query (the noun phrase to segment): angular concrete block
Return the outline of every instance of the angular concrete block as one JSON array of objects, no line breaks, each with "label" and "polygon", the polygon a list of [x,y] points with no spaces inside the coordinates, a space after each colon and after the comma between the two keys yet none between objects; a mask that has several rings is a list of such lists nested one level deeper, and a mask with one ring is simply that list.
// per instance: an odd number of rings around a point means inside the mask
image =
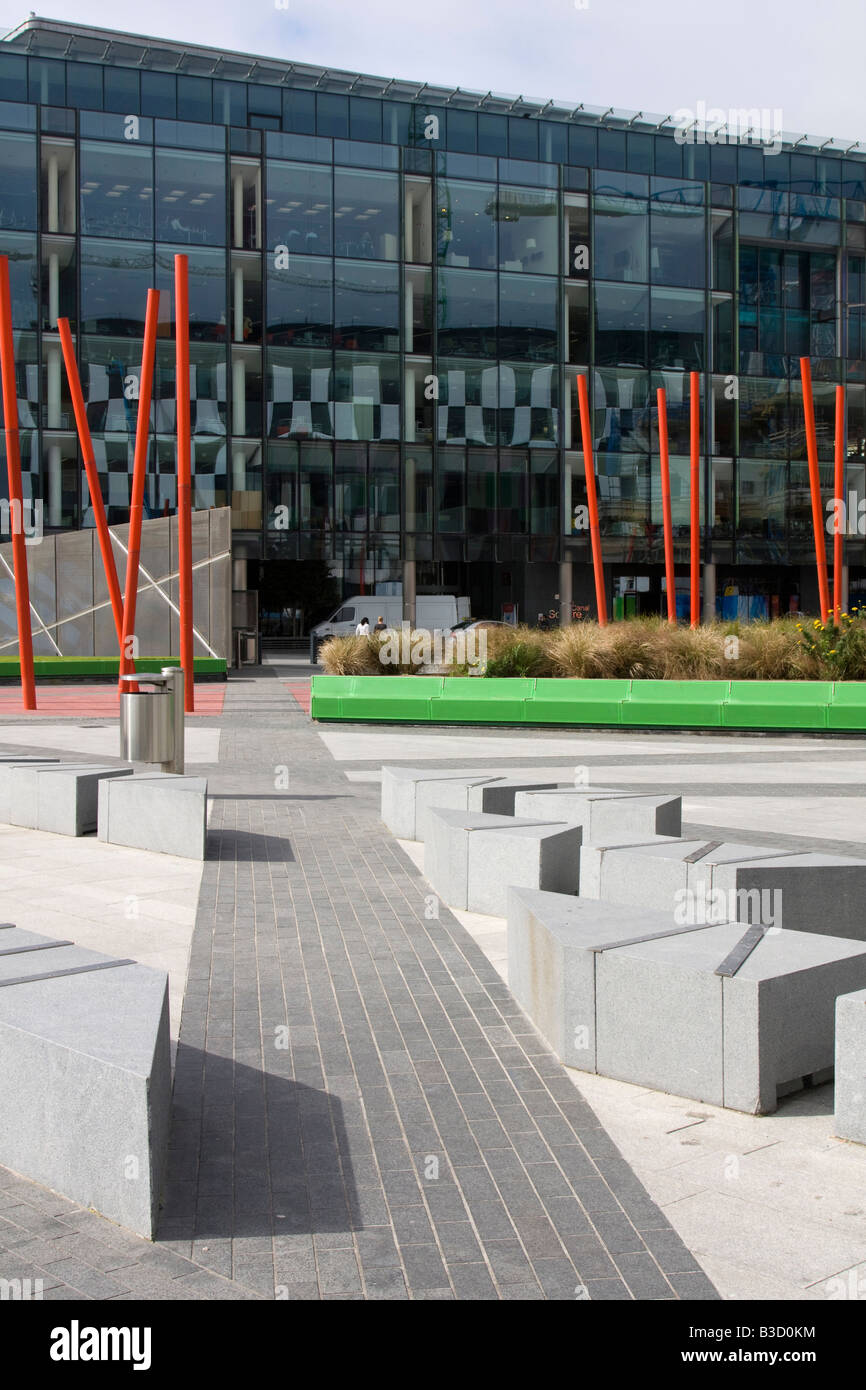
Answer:
[{"label": "angular concrete block", "polygon": [[492,915],[505,915],[509,885],[540,888],[567,894],[576,893],[579,867],[580,828],[560,822],[547,823],[485,813],[464,812],[437,808],[430,811],[430,827],[425,843],[425,875],[446,905]]},{"label": "angular concrete block", "polygon": [[200,860],[205,858],[207,819],[207,779],[169,774],[154,773],[100,781],[98,792],[98,838],[107,842]]},{"label": "angular concrete block", "polygon": [[828,1076],[833,1068],[835,1000],[852,985],[866,986],[866,947],[851,940],[803,932],[770,929],[732,975],[717,974],[721,963],[741,942],[746,926],[734,923],[689,931],[604,952],[597,961],[596,988],[597,1068],[600,1074],[749,1113],[769,1113],[776,1109],[778,1096],[807,1082]]},{"label": "angular concrete block", "polygon": [[399,838],[424,841],[429,824],[428,813],[431,808],[485,811],[503,814],[514,814],[514,793],[520,788],[545,786],[554,787],[573,780],[573,768],[535,770],[477,769],[459,768],[443,770],[382,766],[381,818],[387,827]]},{"label": "angular concrete block", "polygon": [[131,776],[133,769],[107,765],[57,763],[52,765],[15,766],[11,772],[10,824],[78,837],[97,830],[98,785],[101,779]]},{"label": "angular concrete block", "polygon": [[635,837],[649,835],[679,836],[681,832],[681,797],[677,795],[626,792],[603,788],[576,788],[572,786],[555,790],[518,792],[515,802],[515,814],[526,816],[560,818],[583,826],[585,841],[619,835]]},{"label": "angular concrete block", "polygon": [[560,1059],[568,1065],[590,1072],[596,1072],[596,967],[598,954],[647,935],[663,936],[691,929],[676,926],[670,914],[610,904],[548,892],[514,888],[508,892],[508,983],[512,993]]},{"label": "angular concrete block", "polygon": [[866,989],[839,996],[836,1001],[836,1012],[834,1133],[841,1138],[866,1144]]},{"label": "angular concrete block", "polygon": [[579,891],[581,897],[597,899],[601,897],[602,869],[605,855],[614,850],[656,844],[676,844],[675,838],[668,836],[649,835],[641,837],[633,834],[625,837],[620,836],[604,837],[589,843],[584,841],[581,845]]},{"label": "angular concrete block", "polygon": [[32,768],[38,766],[59,765],[59,759],[55,758],[5,756],[0,758],[0,822],[10,824],[10,819],[12,800],[12,781],[14,770],[20,767]]},{"label": "angular concrete block", "polygon": [[53,945],[49,939],[12,929],[0,933],[0,1163],[149,1238],[154,1236],[169,1129],[171,1088],[167,974],[70,945]]},{"label": "angular concrete block", "polygon": [[738,915],[741,920],[757,920],[791,930],[866,941],[866,860],[815,852],[776,854],[765,851],[763,855],[731,863],[718,862],[712,869],[712,886],[717,892],[736,897],[741,906]]}]

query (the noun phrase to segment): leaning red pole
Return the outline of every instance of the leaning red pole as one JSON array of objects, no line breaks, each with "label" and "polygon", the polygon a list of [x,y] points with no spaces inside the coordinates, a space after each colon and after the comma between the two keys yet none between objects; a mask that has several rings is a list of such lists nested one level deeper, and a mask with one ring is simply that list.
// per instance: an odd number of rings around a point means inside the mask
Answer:
[{"label": "leaning red pole", "polygon": [[665,388],[659,387],[657,391],[659,441],[665,565],[668,619],[669,623],[676,623],[676,595],[672,527],[668,431]]},{"label": "leaning red pole", "polygon": [[691,628],[697,628],[700,621],[700,410],[700,377],[698,372],[690,372],[690,624]]},{"label": "leaning red pole", "polygon": [[595,477],[589,401],[585,374],[577,374],[577,385],[589,513],[591,546],[597,604],[599,626],[607,626],[607,613]]},{"label": "leaning red pole", "polygon": [[175,331],[176,353],[177,449],[177,487],[180,659],[184,675],[184,700],[186,712],[194,712],[193,610],[191,518],[190,354],[189,349],[188,255],[176,254],[175,259]]},{"label": "leaning red pole", "polygon": [[835,448],[834,471],[834,515],[836,519],[834,538],[833,616],[835,626],[839,624],[841,612],[841,595],[843,556],[843,528],[839,523],[844,487],[844,458],[845,452],[844,429],[844,388],[837,384],[835,395]]},{"label": "leaning red pole", "polygon": [[[146,472],[159,298],[159,291],[148,289],[133,470],[121,647],[120,656],[120,675],[135,671],[135,619]],[[137,691],[137,683],[120,680],[119,690],[133,693]]]},{"label": "leaning red pole", "polygon": [[0,256],[0,373],[2,380],[9,501],[18,638],[19,662],[22,684],[22,702],[24,710],[36,710],[36,701],[31,618],[26,548],[23,525],[23,492],[20,459],[17,392],[14,353],[11,292],[7,256]]},{"label": "leaning red pole", "polygon": [[821,616],[821,622],[826,625],[829,613],[829,598],[824,529],[814,412],[810,361],[808,357],[801,357],[800,362],[803,391],[803,400],[814,535]]},{"label": "leaning red pole", "polygon": [[119,647],[122,643],[123,611],[121,594],[99,478],[68,318],[58,318],[57,323],[88,486],[115,625]]}]

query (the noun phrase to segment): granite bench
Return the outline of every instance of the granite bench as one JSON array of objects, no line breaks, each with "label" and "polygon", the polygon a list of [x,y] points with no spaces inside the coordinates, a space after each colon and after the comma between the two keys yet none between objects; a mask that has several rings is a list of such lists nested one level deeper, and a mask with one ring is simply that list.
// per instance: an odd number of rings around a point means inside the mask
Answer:
[{"label": "granite bench", "polygon": [[585,842],[615,835],[630,836],[661,835],[675,837],[681,834],[681,795],[635,793],[602,788],[578,788],[572,787],[550,790],[521,790],[515,795],[514,810],[517,815],[566,819],[583,827]]},{"label": "granite bench", "polygon": [[834,1102],[835,1116],[834,1133],[841,1138],[866,1144],[866,988],[838,996],[836,1003],[835,1097]]},{"label": "granite bench", "polygon": [[[756,845],[702,840],[678,840],[608,848],[600,860],[597,892],[604,901],[676,911],[696,924],[733,918],[802,931],[866,941],[866,860],[814,852],[777,851]],[[584,891],[594,891],[589,876]]]},{"label": "granite bench", "polygon": [[148,1238],[154,1237],[169,1129],[171,1094],[168,981],[167,973],[6,925],[0,932],[0,1164]]},{"label": "granite bench", "polygon": [[12,777],[15,769],[21,767],[32,768],[44,766],[59,766],[60,760],[52,757],[28,756],[0,756],[0,823],[11,824],[12,790],[13,786]]},{"label": "granite bench", "polygon": [[156,772],[99,781],[98,802],[98,838],[106,842],[199,860],[205,859],[207,824],[207,779]]},{"label": "granite bench", "polygon": [[482,769],[424,769],[394,766],[382,766],[381,819],[396,837],[409,840],[424,840],[427,827],[429,810],[434,807],[511,814],[514,808],[514,797],[517,790],[533,787],[553,787],[573,783],[574,768],[534,770]]},{"label": "granite bench", "polygon": [[508,886],[514,884],[547,889],[564,895],[577,892],[579,868],[580,828],[563,822],[548,822],[484,813],[432,808],[425,842],[425,875],[433,888],[448,906],[497,916],[505,915]]},{"label": "granite bench", "polygon": [[739,922],[694,927],[677,925],[671,914],[511,888],[508,911],[509,984],[516,997],[565,1064],[627,1082],[750,1113],[770,1113],[787,1091],[830,1078],[834,1063],[834,1018],[837,998],[854,984],[866,987],[866,946],[850,939],[786,929],[751,927]]},{"label": "granite bench", "polygon": [[72,836],[81,836],[97,831],[98,784],[105,779],[132,776],[132,768],[107,765],[59,763],[53,764],[14,765],[10,770],[9,824]]}]

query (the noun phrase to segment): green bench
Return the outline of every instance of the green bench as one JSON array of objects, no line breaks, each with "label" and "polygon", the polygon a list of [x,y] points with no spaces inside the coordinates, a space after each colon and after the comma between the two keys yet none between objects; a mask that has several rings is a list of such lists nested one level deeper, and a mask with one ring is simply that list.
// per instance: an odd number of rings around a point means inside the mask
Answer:
[{"label": "green bench", "polygon": [[821,681],[731,681],[729,697],[722,708],[722,725],[728,728],[787,729],[821,730],[828,728],[827,709],[832,691],[832,683]]},{"label": "green bench", "polygon": [[622,705],[622,724],[633,726],[706,727],[721,727],[723,721],[722,710],[731,683],[725,680],[633,680],[628,698]]},{"label": "green bench", "polygon": [[617,725],[621,723],[621,708],[632,683],[626,679],[574,678],[538,678],[525,706],[525,722],[534,724]]},{"label": "green bench", "polygon": [[486,679],[482,677],[446,677],[440,683],[444,688],[431,699],[431,721],[435,723],[523,723],[527,721],[527,703],[536,683],[533,678]]}]

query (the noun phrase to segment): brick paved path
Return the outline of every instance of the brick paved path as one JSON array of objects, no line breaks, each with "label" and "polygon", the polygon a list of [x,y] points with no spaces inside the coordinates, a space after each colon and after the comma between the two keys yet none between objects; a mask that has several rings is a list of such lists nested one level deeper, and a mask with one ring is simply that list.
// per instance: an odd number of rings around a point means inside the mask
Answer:
[{"label": "brick paved path", "polygon": [[0,1277],[45,1277],[45,1298],[626,1299],[715,1298],[713,1288],[515,1003],[486,957],[443,906],[438,919],[426,917],[428,887],[378,820],[378,787],[346,780],[294,699],[276,678],[258,677],[230,683],[222,720],[220,767],[208,772],[214,804],[178,1048],[168,1185],[158,1242],[151,1246],[90,1213],[0,1170]]}]

